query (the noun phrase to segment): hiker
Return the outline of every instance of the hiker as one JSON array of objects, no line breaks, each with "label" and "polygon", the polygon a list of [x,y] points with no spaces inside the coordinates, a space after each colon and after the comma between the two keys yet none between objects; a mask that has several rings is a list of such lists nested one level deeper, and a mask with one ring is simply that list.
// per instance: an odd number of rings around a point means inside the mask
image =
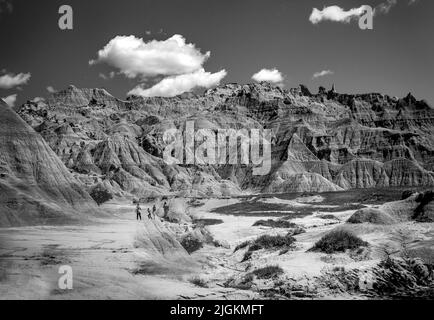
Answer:
[{"label": "hiker", "polygon": [[168,206],[167,202],[164,202],[163,206],[164,212],[164,217],[166,217],[168,215],[169,211],[169,204]]},{"label": "hiker", "polygon": [[139,219],[142,220],[141,215],[141,209],[139,203],[137,203],[136,210],[136,219],[139,220]]},{"label": "hiker", "polygon": [[150,208],[147,208],[148,215],[148,219],[152,219],[152,216]]},{"label": "hiker", "polygon": [[156,213],[156,209],[157,211],[156,206],[154,203],[152,210],[152,213],[155,218]]}]

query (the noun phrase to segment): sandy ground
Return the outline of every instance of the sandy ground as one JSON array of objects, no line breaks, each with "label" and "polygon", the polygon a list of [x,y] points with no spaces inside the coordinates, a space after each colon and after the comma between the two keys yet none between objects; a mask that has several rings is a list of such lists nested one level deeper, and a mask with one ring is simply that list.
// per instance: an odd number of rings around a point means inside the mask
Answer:
[{"label": "sandy ground", "polygon": [[[134,248],[134,241],[140,224],[148,223],[146,218],[141,222],[135,220],[133,207],[126,204],[112,204],[110,209],[120,212],[117,216],[111,219],[97,220],[93,226],[80,226],[30,227],[0,229],[0,261],[1,265],[0,282],[0,299],[179,299],[183,296],[224,296],[235,290],[223,288],[211,290],[196,287],[187,280],[198,270],[196,265],[179,267],[177,263],[168,259],[162,259],[157,263],[143,248]],[[58,285],[60,265],[70,265],[73,271],[73,290],[60,290]],[[134,270],[140,269],[145,263],[148,274],[134,274]]]},{"label": "sandy ground", "polygon": [[[291,220],[306,229],[305,233],[296,236],[297,242],[296,249],[281,255],[274,251],[255,253],[255,259],[247,263],[241,263],[242,252],[234,252],[235,245],[266,233],[286,233],[286,229],[274,229],[267,227],[251,227],[256,220],[271,218],[265,211],[263,216],[246,216],[211,213],[212,209],[237,203],[239,199],[212,199],[205,201],[203,206],[190,208],[191,216],[204,219],[221,219],[223,223],[207,226],[208,230],[222,246],[218,247],[208,244],[190,256],[184,251],[178,255],[176,251],[160,254],[137,244],[138,235],[157,233],[164,229],[164,223],[150,222],[145,216],[143,221],[135,221],[134,207],[127,203],[109,203],[103,207],[112,217],[96,220],[92,225],[78,226],[44,226],[0,229],[0,299],[247,299],[260,298],[257,292],[224,287],[225,281],[232,277],[245,273],[247,268],[253,269],[267,265],[276,264],[283,268],[288,279],[299,281],[312,279],[324,270],[339,266],[363,268],[379,262],[374,253],[371,258],[355,261],[346,254],[326,254],[305,252],[325,233],[342,224],[355,210],[342,211],[332,213],[338,219],[320,219],[321,209],[308,216]],[[390,236],[390,227],[372,226],[359,226],[355,232],[375,246]],[[317,209],[323,199],[319,196],[297,200],[282,200],[275,198],[260,200],[269,203],[278,203],[296,207],[314,205]],[[59,269],[63,265],[70,265],[73,271],[73,290],[61,290],[58,285]],[[428,240],[432,239],[432,226],[409,225],[394,228],[404,227],[415,232]],[[198,277],[206,282],[207,288],[194,285],[190,280]]]}]

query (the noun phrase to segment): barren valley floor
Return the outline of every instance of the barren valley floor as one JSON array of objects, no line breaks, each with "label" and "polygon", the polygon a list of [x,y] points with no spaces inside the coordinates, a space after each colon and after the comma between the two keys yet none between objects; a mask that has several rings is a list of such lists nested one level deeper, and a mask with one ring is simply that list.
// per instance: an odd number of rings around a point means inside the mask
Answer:
[{"label": "barren valley floor", "polygon": [[[318,194],[306,196],[253,198],[247,199],[214,199],[202,200],[200,205],[189,207],[189,215],[199,221],[210,222],[204,227],[214,239],[189,255],[182,249],[168,249],[158,237],[166,233],[175,234],[193,227],[193,223],[175,223],[149,220],[145,214],[142,221],[135,221],[134,206],[130,203],[113,201],[102,206],[103,210],[111,214],[111,218],[95,219],[90,225],[58,226],[38,226],[0,229],[1,249],[0,299],[194,299],[311,298],[334,298],[363,299],[370,298],[369,294],[332,286],[328,281],[333,277],[330,273],[342,268],[346,270],[369,270],[381,261],[384,244],[399,246],[396,234],[410,235],[406,247],[416,249],[433,250],[434,223],[401,222],[392,225],[350,224],[344,222],[357,210],[357,203],[336,205],[326,201],[327,197]],[[236,249],[237,245],[264,235],[285,235],[293,229],[252,225],[259,220],[278,219],[290,217],[289,221],[306,232],[294,233],[295,245],[286,251],[270,248],[253,251],[251,257],[243,262],[247,248]],[[324,235],[333,229],[345,227],[370,244],[366,249],[332,254],[308,251]],[[58,285],[60,265],[70,265],[73,271],[73,290],[61,290]],[[273,276],[246,280],[252,272],[265,266],[279,266],[283,272]],[[282,293],[282,287],[290,284],[291,288]],[[379,204],[365,204],[369,207],[375,207]],[[273,210],[264,211],[267,206]]]}]

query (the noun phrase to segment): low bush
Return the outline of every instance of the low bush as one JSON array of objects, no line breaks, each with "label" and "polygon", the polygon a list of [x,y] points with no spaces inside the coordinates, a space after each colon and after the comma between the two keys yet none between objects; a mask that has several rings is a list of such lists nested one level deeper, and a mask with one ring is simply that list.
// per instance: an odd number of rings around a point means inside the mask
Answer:
[{"label": "low bush", "polygon": [[110,192],[103,188],[97,187],[90,192],[90,195],[98,205],[98,206],[112,199],[113,197],[113,196]]},{"label": "low bush", "polygon": [[335,215],[329,214],[325,214],[323,215],[319,215],[318,218],[322,219],[339,220]]},{"label": "low bush", "polygon": [[420,222],[433,222],[434,218],[433,218],[432,214],[426,214],[425,206],[429,204],[430,202],[434,201],[434,191],[430,190],[423,193],[418,194],[418,195],[415,200],[419,203],[415,210],[413,214],[412,219],[417,221]]},{"label": "low bush", "polygon": [[180,243],[189,254],[190,254],[202,248],[203,246],[203,242],[198,239],[190,234],[189,234],[183,238]]},{"label": "low bush", "polygon": [[190,279],[189,278],[189,282],[199,287],[206,288],[208,288],[208,286],[207,282],[203,279],[197,276],[195,277],[194,277]]},{"label": "low bush", "polygon": [[296,224],[289,221],[283,220],[281,219],[277,220],[270,219],[266,220],[259,220],[254,223],[253,226],[263,226],[275,228],[294,228],[298,226]]},{"label": "low bush", "polygon": [[414,192],[415,191],[409,190],[405,190],[402,192],[401,199],[402,200],[404,200],[410,197]]},{"label": "low bush", "polygon": [[292,235],[292,233],[288,233],[288,234],[284,236],[280,235],[263,235],[252,241],[247,241],[240,244],[235,248],[234,252],[240,249],[244,248],[248,246],[249,248],[245,253],[241,262],[244,262],[250,260],[253,252],[258,250],[265,249],[279,249],[282,251],[288,252],[289,250],[294,248],[296,239]]},{"label": "low bush", "polygon": [[268,249],[275,248],[279,249],[288,248],[293,248],[296,240],[292,235],[284,235],[286,236],[278,235],[263,235],[256,239],[252,242],[249,248],[249,251],[254,251],[264,249]]},{"label": "low bush", "polygon": [[250,273],[254,275],[259,279],[269,279],[277,277],[279,275],[284,273],[283,269],[279,266],[275,265],[271,266],[268,266],[261,268],[255,270]]},{"label": "low bush", "polygon": [[326,253],[343,252],[349,249],[354,249],[358,248],[362,246],[368,246],[369,244],[361,239],[350,232],[345,230],[340,229],[338,230],[334,230],[322,237],[319,241],[315,243],[314,247],[308,251],[318,251]]},{"label": "low bush", "polygon": [[235,247],[234,252],[235,252],[248,246],[251,244],[251,241],[245,241],[239,244]]}]

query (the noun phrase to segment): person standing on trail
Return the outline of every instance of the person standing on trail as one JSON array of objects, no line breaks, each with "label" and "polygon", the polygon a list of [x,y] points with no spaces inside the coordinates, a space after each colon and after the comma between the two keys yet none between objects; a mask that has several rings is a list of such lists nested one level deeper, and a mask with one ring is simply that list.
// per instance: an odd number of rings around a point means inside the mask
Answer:
[{"label": "person standing on trail", "polygon": [[163,206],[164,212],[164,217],[166,217],[168,215],[169,211],[169,204],[168,206],[167,202],[164,202]]},{"label": "person standing on trail", "polygon": [[152,210],[152,213],[155,218],[156,213],[156,209],[157,211],[156,206],[154,203]]},{"label": "person standing on trail", "polygon": [[141,215],[141,210],[140,205],[141,204],[137,203],[136,210],[136,219],[138,220],[142,220]]},{"label": "person standing on trail", "polygon": [[148,219],[152,219],[152,216],[150,208],[147,208],[148,215]]}]

